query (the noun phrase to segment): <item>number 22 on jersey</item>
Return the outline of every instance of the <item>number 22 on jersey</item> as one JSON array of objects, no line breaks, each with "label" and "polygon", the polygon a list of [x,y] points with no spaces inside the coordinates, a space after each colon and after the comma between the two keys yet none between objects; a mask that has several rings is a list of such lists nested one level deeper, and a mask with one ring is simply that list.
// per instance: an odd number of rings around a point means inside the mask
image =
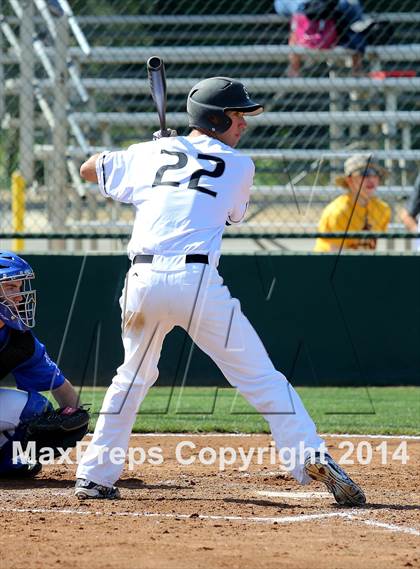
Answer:
[{"label": "number 22 on jersey", "polygon": [[[204,168],[197,169],[190,175],[187,189],[195,190],[209,195],[213,197],[218,196],[216,192],[200,185],[200,178],[204,176],[215,178],[221,177],[225,169],[225,163],[222,158],[211,155],[198,153],[197,160],[201,161],[205,161],[215,165],[214,170],[207,170]],[[171,180],[170,170],[181,170],[188,164],[188,156],[186,153],[162,149],[160,154],[165,154],[177,157],[177,162],[173,164],[168,164],[160,167],[157,171],[152,187],[161,186],[168,186],[179,187],[180,183],[176,181]]]}]

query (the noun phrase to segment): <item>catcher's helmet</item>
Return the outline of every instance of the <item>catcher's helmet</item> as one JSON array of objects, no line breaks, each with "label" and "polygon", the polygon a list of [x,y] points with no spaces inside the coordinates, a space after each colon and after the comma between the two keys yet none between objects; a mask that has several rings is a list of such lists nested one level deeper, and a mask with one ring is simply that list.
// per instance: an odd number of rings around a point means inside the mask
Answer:
[{"label": "catcher's helmet", "polygon": [[231,119],[226,115],[226,111],[239,111],[249,115],[257,115],[263,112],[263,106],[257,103],[251,99],[244,85],[240,81],[225,77],[213,77],[201,81],[192,88],[188,96],[187,103],[187,110],[189,117],[189,126],[202,129],[221,134],[228,130],[232,123]]},{"label": "catcher's helmet", "polygon": [[[15,329],[23,331],[27,330],[35,325],[36,291],[32,290],[31,281],[34,277],[34,273],[30,265],[23,259],[14,253],[8,251],[0,250],[0,319],[9,326]],[[14,281],[22,281],[20,290],[10,290],[5,285],[12,283]]]}]

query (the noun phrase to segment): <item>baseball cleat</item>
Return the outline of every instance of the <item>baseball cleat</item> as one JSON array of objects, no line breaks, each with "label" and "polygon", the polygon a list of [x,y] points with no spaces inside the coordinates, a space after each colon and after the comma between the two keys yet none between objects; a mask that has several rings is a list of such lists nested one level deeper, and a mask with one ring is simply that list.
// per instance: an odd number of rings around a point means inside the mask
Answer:
[{"label": "baseball cleat", "polygon": [[363,491],[328,454],[321,455],[318,451],[314,457],[309,456],[305,461],[304,465],[306,473],[313,479],[324,483],[327,487],[328,491],[332,493],[337,503],[341,505],[352,506],[363,506],[366,502],[366,498]]},{"label": "baseball cleat", "polygon": [[79,500],[90,499],[120,499],[120,493],[118,488],[114,486],[108,487],[100,485],[88,480],[79,478],[76,482],[75,489],[75,495]]}]

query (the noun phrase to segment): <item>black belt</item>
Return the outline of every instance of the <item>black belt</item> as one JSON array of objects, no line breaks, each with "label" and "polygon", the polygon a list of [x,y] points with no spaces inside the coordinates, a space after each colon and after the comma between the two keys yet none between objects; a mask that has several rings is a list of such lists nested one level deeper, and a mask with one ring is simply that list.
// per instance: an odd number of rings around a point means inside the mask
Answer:
[{"label": "black belt", "polygon": [[[190,254],[185,256],[185,263],[196,263],[209,264],[208,260],[208,256],[203,254]],[[154,255],[139,254],[134,257],[132,264],[142,263],[152,263],[153,261]]]}]

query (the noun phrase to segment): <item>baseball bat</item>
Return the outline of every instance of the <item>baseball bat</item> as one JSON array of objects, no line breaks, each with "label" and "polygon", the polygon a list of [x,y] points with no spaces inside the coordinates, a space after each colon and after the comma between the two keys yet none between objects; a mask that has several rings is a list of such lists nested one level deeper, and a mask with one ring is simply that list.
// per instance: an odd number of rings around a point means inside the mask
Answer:
[{"label": "baseball bat", "polygon": [[150,86],[151,94],[155,104],[159,118],[160,126],[161,136],[168,136],[170,131],[166,129],[166,107],[167,97],[166,80],[164,62],[159,56],[151,56],[147,62],[147,69]]}]

